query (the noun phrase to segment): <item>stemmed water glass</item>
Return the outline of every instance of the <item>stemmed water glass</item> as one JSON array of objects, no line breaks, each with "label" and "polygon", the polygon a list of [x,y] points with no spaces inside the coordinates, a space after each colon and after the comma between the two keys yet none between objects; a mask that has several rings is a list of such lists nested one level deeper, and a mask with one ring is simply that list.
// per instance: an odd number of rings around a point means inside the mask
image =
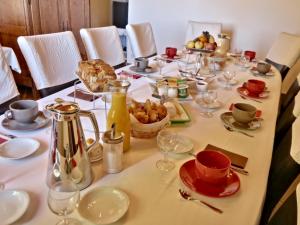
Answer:
[{"label": "stemmed water glass", "polygon": [[223,74],[224,80],[225,78],[226,86],[225,84],[225,89],[230,90],[231,90],[231,85],[230,83],[235,76],[236,75],[235,71],[225,71]]},{"label": "stemmed water glass", "polygon": [[168,159],[168,153],[172,151],[176,148],[177,142],[177,134],[173,132],[166,130],[161,130],[158,134],[157,139],[157,143],[160,150],[161,151],[163,152],[164,156],[164,158],[156,162],[156,165],[159,170],[167,172],[173,169],[174,169],[175,165],[173,162]]},{"label": "stemmed water glass", "polygon": [[241,64],[242,68],[246,68],[245,69],[249,67],[250,65],[250,57],[246,55],[242,55],[240,58],[240,66]]},{"label": "stemmed water glass", "polygon": [[163,59],[158,58],[157,57],[156,64],[159,69],[159,75],[162,75],[162,69],[165,65],[166,63],[165,59]]},{"label": "stemmed water glass", "polygon": [[57,223],[57,225],[69,224],[67,225],[77,225],[81,224],[79,221],[73,218],[67,218],[66,216],[70,214],[75,210],[78,205],[80,197],[80,193],[78,188],[77,186],[73,181],[69,180],[64,180],[62,181],[58,181],[52,184],[51,185],[49,189],[48,196],[48,205],[51,211],[56,214],[65,218]]},{"label": "stemmed water glass", "polygon": [[207,118],[209,118],[213,117],[213,112],[212,114],[210,107],[211,109],[212,105],[215,101],[217,97],[217,92],[214,90],[208,90],[207,92],[203,92],[201,95],[202,101],[204,102],[206,110],[202,115],[203,116]]}]

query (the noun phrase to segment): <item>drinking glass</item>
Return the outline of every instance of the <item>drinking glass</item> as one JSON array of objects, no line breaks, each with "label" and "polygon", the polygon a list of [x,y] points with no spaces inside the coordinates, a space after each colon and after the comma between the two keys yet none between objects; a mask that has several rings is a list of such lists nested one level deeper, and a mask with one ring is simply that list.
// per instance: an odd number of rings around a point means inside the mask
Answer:
[{"label": "drinking glass", "polygon": [[242,68],[246,68],[250,67],[250,57],[246,55],[242,55],[240,58],[240,64]]},{"label": "drinking glass", "polygon": [[215,101],[217,97],[217,92],[214,90],[208,90],[207,92],[203,92],[201,95],[202,101],[204,102],[206,110],[205,111],[202,115],[203,116],[209,118],[213,117],[213,112],[212,114],[210,107],[211,109],[212,105]]},{"label": "drinking glass", "polygon": [[61,225],[65,224],[72,225],[77,225],[81,224],[79,221],[73,218],[67,218],[66,216],[72,213],[78,205],[80,197],[80,193],[78,188],[74,182],[70,180],[65,180],[61,181],[58,181],[52,184],[51,185],[49,189],[48,196],[48,205],[51,211],[56,214],[65,217],[60,221],[56,225]]},{"label": "drinking glass", "polygon": [[225,84],[225,89],[230,90],[231,90],[231,85],[230,83],[235,76],[236,75],[235,71],[225,71],[223,74],[224,80],[225,78],[226,86]]},{"label": "drinking glass", "polygon": [[175,165],[173,162],[168,159],[168,153],[172,151],[176,148],[177,142],[177,134],[173,132],[166,130],[161,130],[158,134],[157,139],[157,143],[160,150],[161,151],[163,152],[164,156],[164,158],[156,162],[156,165],[159,170],[167,172],[173,169],[174,169]]},{"label": "drinking glass", "polygon": [[164,75],[162,73],[162,69],[165,65],[166,63],[165,59],[161,59],[157,58],[156,63],[156,64],[159,69],[159,75]]}]

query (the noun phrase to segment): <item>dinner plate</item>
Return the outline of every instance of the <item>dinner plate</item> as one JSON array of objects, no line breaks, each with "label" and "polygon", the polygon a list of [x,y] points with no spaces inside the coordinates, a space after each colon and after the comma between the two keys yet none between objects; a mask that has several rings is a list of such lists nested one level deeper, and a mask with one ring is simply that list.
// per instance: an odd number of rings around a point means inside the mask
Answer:
[{"label": "dinner plate", "polygon": [[31,123],[20,123],[15,120],[11,119],[4,118],[2,121],[2,126],[7,129],[10,130],[26,131],[35,130],[44,127],[50,120],[50,118],[46,117],[43,112],[40,111],[36,119]]},{"label": "dinner plate", "polygon": [[206,104],[201,97],[196,97],[195,103],[196,102],[201,108],[210,109],[217,109],[222,107],[223,105],[223,103],[218,100],[216,100],[212,103],[209,105]]},{"label": "dinner plate", "polygon": [[226,112],[222,114],[221,113],[220,117],[223,123],[228,126],[240,129],[253,130],[255,130],[261,127],[261,123],[262,119],[258,118],[253,119],[251,122],[247,123],[240,123],[235,120],[232,114],[232,112]]},{"label": "dinner plate", "polygon": [[127,211],[129,206],[129,199],[128,195],[124,192],[118,189],[111,187],[98,187],[85,194],[81,200],[79,204],[78,210],[81,216],[93,223],[101,225],[104,224],[109,224],[115,222],[121,218]]},{"label": "dinner plate", "polygon": [[7,141],[0,145],[0,157],[8,159],[21,159],[26,157],[32,154],[36,151],[37,151],[40,145],[40,143],[36,140],[29,138],[15,138]]},{"label": "dinner plate", "polygon": [[239,190],[240,186],[240,180],[238,176],[235,172],[231,171],[230,172],[227,177],[227,179],[223,184],[219,184],[217,185],[208,183],[202,180],[201,179],[198,174],[196,168],[195,164],[195,160],[190,160],[183,164],[180,169],[179,172],[180,177],[183,183],[189,188],[193,191],[197,192],[197,193],[211,197],[218,197],[216,198],[226,197],[234,194]]},{"label": "dinner plate", "polygon": [[268,97],[269,95],[269,91],[264,91],[258,95],[256,95],[252,93],[251,93],[244,87],[238,87],[237,90],[239,94],[245,97],[248,97],[258,99],[264,99]]},{"label": "dinner plate", "polygon": [[11,224],[18,220],[26,211],[29,205],[30,199],[30,198],[27,192],[14,190],[6,190],[4,191],[0,191],[0,220],[2,225],[6,225]]},{"label": "dinner plate", "polygon": [[141,69],[135,66],[133,66],[129,67],[130,70],[134,72],[139,73],[148,74],[153,73],[157,71],[156,68],[148,66],[147,68],[143,69]]},{"label": "dinner plate", "polygon": [[[217,78],[218,82],[219,82],[224,85],[228,84],[227,83],[226,79],[223,77],[219,77]],[[235,79],[231,79],[233,80],[230,80],[229,85],[232,85],[233,86],[237,84],[238,82],[239,81]]]}]

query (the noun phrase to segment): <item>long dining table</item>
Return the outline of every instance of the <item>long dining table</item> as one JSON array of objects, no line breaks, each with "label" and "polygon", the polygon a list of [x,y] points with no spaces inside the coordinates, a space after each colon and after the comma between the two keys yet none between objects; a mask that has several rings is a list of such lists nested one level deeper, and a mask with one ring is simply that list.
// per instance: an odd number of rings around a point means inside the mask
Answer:
[{"label": "long dining table", "polygon": [[[219,224],[242,225],[258,225],[263,206],[272,154],[277,114],[280,96],[281,77],[278,71],[273,67],[274,76],[266,77],[255,77],[248,69],[244,69],[228,60],[225,70],[236,70],[237,85],[233,86],[231,90],[224,89],[216,79],[221,76],[222,71],[217,73],[217,75],[210,84],[210,88],[217,90],[218,100],[222,102],[222,107],[214,112],[212,118],[204,118],[201,114],[201,109],[193,99],[181,102],[191,118],[191,122],[182,125],[172,126],[169,129],[192,140],[194,147],[194,153],[201,151],[209,144],[211,144],[249,158],[245,168],[249,172],[249,176],[238,174],[241,188],[233,195],[221,198],[208,197],[194,192],[184,185],[179,176],[179,169],[186,162],[194,158],[189,155],[170,155],[175,164],[175,169],[167,173],[160,172],[156,167],[156,161],[164,157],[157,147],[156,138],[146,139],[131,138],[131,149],[124,154],[124,169],[118,174],[106,174],[103,169],[102,161],[91,163],[94,176],[92,184],[80,192],[81,196],[97,187],[108,186],[116,187],[129,195],[130,203],[128,211],[116,224],[140,225],[165,224],[179,225],[187,224],[215,225]],[[0,132],[13,134],[18,137],[28,137],[38,140],[41,144],[39,150],[34,154],[21,160],[9,160],[0,158],[0,181],[5,182],[5,189],[24,190],[30,194],[30,205],[24,216],[15,223],[32,225],[37,224],[49,225],[55,223],[59,220],[58,216],[52,213],[48,207],[47,200],[48,189],[46,182],[49,146],[51,139],[51,122],[47,126],[33,131],[16,131],[6,130],[0,124]],[[230,104],[239,102],[245,102],[253,105],[262,112],[261,128],[251,131],[246,131],[255,137],[249,137],[237,132],[231,132],[225,129],[220,117],[221,114],[229,110]],[[270,95],[265,99],[261,99],[262,103],[256,102],[250,99],[243,99],[235,89],[251,78],[265,81]],[[152,90],[149,84],[151,77],[159,76],[157,72],[140,78],[131,80],[131,85],[128,91],[128,96],[138,101],[155,100],[151,95]],[[106,114],[104,101],[99,97],[94,103],[78,99],[76,101],[82,109],[92,110],[95,114],[101,131],[106,131]],[[67,95],[74,91],[74,87],[70,87],[54,94],[38,100],[40,111],[48,104],[53,103],[55,98],[60,97],[67,101],[73,101],[73,97]],[[200,203],[184,200],[178,192],[179,187],[189,191],[193,197],[203,200],[223,210],[222,214],[217,213]],[[173,76],[178,75],[177,62],[170,62],[163,67],[162,72],[165,76]],[[84,117],[82,122],[86,137],[93,137],[92,126]],[[77,210],[70,217],[78,218],[83,224],[92,224],[81,216]],[[123,70],[129,71],[129,66],[116,70],[117,73]],[[156,63],[152,60],[149,65]],[[1,122],[5,116],[1,115]]]}]

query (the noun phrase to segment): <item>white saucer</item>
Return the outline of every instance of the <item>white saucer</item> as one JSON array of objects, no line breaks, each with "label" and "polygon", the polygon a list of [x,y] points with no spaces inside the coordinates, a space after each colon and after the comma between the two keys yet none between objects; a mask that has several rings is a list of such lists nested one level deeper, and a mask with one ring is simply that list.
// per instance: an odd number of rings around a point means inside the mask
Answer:
[{"label": "white saucer", "polygon": [[113,223],[120,219],[127,211],[129,206],[129,198],[126,193],[118,189],[111,187],[98,187],[85,194],[81,200],[79,204],[78,210],[81,216],[86,219],[93,223],[98,225],[107,224]]},{"label": "white saucer", "polygon": [[139,68],[135,66],[132,66],[128,68],[130,69],[130,70],[137,73],[147,74],[156,72],[156,68],[148,66],[147,68],[143,69],[139,69]]},{"label": "white saucer", "polygon": [[37,141],[33,139],[29,138],[15,138],[7,141],[0,145],[0,157],[8,159],[19,159],[24,158],[32,154],[36,151],[37,151],[40,145],[41,144]]},{"label": "white saucer", "polygon": [[251,130],[255,130],[261,127],[261,123],[262,119],[258,118],[252,119],[254,120],[248,123],[240,123],[236,121],[233,117],[232,112],[224,112],[226,113],[222,113],[220,116],[221,119],[224,124],[229,126],[232,127],[239,129]]},{"label": "white saucer", "polygon": [[40,128],[46,125],[50,120],[50,118],[46,117],[43,112],[40,111],[37,118],[31,123],[20,123],[12,119],[8,119],[6,118],[2,120],[2,126],[7,129],[10,130],[26,131],[35,130]]},{"label": "white saucer", "polygon": [[0,191],[0,220],[2,225],[6,225],[11,224],[18,220],[26,211],[29,205],[30,199],[30,198],[27,192],[14,190],[6,190],[4,191]]}]

